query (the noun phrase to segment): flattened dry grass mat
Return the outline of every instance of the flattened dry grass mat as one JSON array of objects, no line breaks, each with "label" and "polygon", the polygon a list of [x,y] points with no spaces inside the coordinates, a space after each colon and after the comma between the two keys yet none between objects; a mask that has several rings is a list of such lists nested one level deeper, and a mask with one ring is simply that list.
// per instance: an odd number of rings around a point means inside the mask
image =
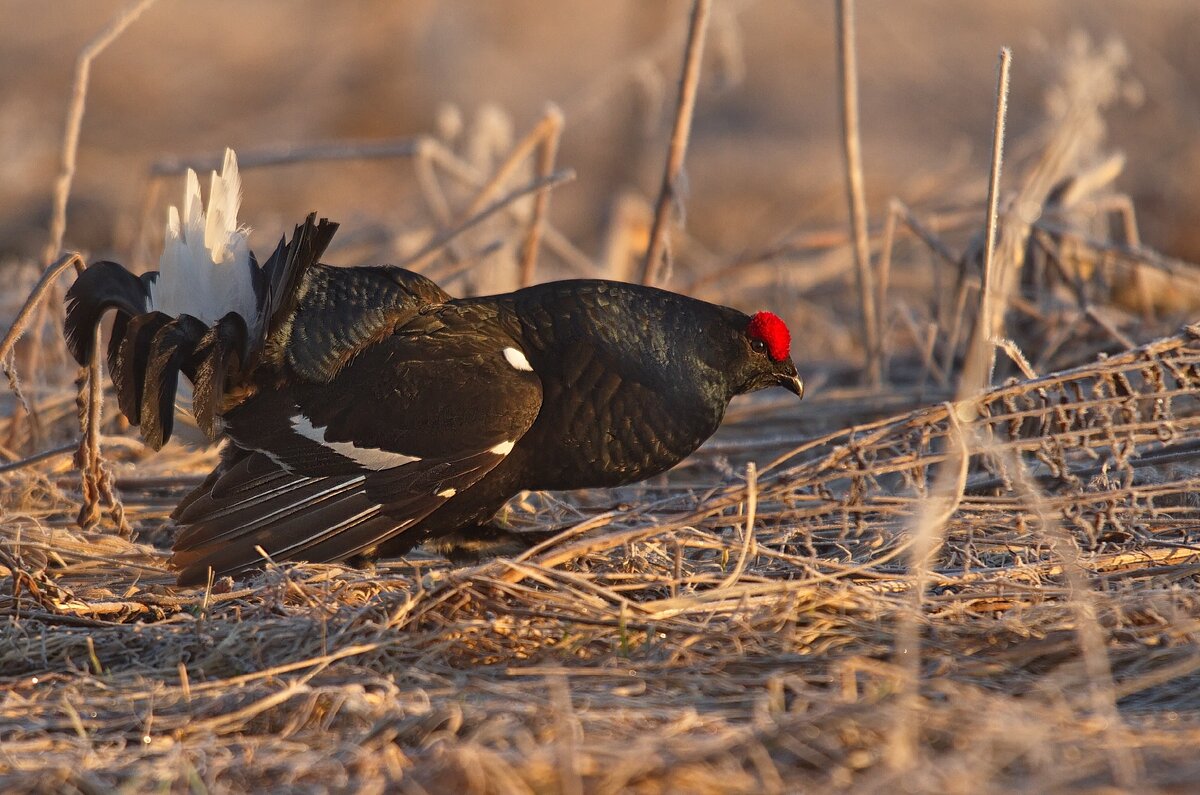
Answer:
[{"label": "flattened dry grass mat", "polygon": [[[85,532],[75,524],[79,493],[69,460],[63,456],[5,473],[0,541],[0,772],[6,790],[144,788],[201,789],[204,782],[270,789],[387,787],[420,791],[768,791],[793,785],[884,787],[894,780],[892,755],[916,751],[923,787],[1078,786],[1109,780],[1118,764],[1169,787],[1195,776],[1200,658],[1196,643],[1200,546],[1194,451],[1200,438],[1200,335],[1187,328],[1179,334],[1088,366],[992,389],[968,417],[960,404],[938,404],[814,438],[789,450],[749,433],[778,408],[764,405],[725,435],[743,454],[732,463],[710,445],[693,462],[707,477],[679,474],[648,486],[562,498],[534,494],[513,504],[507,517],[517,527],[564,529],[558,539],[523,556],[458,569],[421,555],[363,570],[335,565],[275,565],[250,580],[177,590],[165,565],[170,505],[212,464],[213,453],[172,446],[156,457],[103,437],[136,538],[124,538],[104,522]],[[939,525],[926,572],[913,569],[912,548],[924,521]],[[951,465],[956,494],[938,494],[934,481]]]}]

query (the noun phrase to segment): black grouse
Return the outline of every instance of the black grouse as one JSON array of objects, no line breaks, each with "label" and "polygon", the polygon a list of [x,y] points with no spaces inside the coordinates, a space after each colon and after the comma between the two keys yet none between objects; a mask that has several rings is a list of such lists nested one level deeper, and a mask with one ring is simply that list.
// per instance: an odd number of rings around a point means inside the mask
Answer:
[{"label": "black grouse", "polygon": [[113,262],[92,263],[69,290],[65,337],[80,364],[90,356],[103,312],[117,310],[107,355],[120,409],[155,450],[171,436],[179,373],[192,382],[192,414],[210,439],[227,438],[220,465],[172,513],[180,528],[172,558],[182,584],[203,583],[211,573],[236,575],[261,566],[264,559],[322,561],[402,555],[427,540],[450,556],[521,540],[491,520],[518,491],[618,486],[664,472],[698,448],[717,428],[733,395],[780,385],[801,396],[804,388],[789,354],[789,331],[775,314],[742,312],[653,288],[597,280],[552,282],[497,296],[455,299],[424,276],[396,267],[331,267],[318,262],[338,225],[311,215],[260,267],[236,221],[240,188],[233,152],[227,152],[222,174],[213,174],[208,211],[201,204],[198,179],[190,172],[182,215],[171,207],[160,271],[136,276]]}]

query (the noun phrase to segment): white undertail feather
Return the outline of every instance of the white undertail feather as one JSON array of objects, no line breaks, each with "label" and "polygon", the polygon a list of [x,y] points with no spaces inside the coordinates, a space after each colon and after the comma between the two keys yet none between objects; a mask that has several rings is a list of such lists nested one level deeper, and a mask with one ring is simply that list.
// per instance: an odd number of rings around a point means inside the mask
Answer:
[{"label": "white undertail feather", "polygon": [[247,228],[238,226],[237,215],[241,198],[241,186],[235,153],[226,148],[221,174],[212,173],[207,213],[202,203],[199,181],[195,172],[188,169],[182,215],[175,206],[169,207],[164,249],[159,264],[159,275],[150,288],[150,308],[175,317],[186,313],[211,326],[231,310],[241,314],[252,333],[260,321],[253,284]]}]

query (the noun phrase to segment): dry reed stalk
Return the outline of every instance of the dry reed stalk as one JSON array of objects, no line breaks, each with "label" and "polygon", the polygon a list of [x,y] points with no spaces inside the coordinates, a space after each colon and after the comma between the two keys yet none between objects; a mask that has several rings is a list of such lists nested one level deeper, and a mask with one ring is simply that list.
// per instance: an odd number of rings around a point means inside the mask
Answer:
[{"label": "dry reed stalk", "polygon": [[882,343],[880,333],[881,313],[886,304],[878,303],[870,253],[859,125],[857,60],[855,33],[855,0],[837,0],[838,71],[844,160],[846,168],[846,183],[859,294],[861,325],[865,355],[864,382],[875,389],[882,384]]},{"label": "dry reed stalk", "polygon": [[48,267],[61,250],[66,227],[66,209],[76,168],[77,153],[90,77],[92,62],[157,0],[135,0],[120,11],[101,32],[82,49],[76,62],[61,154],[61,170],[54,187],[49,239],[43,251],[43,267]]},{"label": "dry reed stalk", "polygon": [[[977,321],[970,343],[961,383],[964,389],[975,390],[968,394],[976,394],[990,383],[994,369],[995,353],[993,340],[1002,337],[1004,307],[1007,303],[1007,295],[998,293],[999,285],[996,270],[1010,268],[1007,261],[995,262],[999,207],[999,187],[1003,157],[1004,139],[1011,59],[1011,51],[1006,47],[1001,50],[998,75],[996,111],[993,122],[992,154],[988,185],[987,210],[983,256],[983,280]],[[983,368],[980,373],[971,368]],[[960,392],[960,398],[969,396]]]},{"label": "dry reed stalk", "polygon": [[[48,243],[43,250],[42,263],[44,268],[49,267],[61,250],[65,233],[67,205],[75,173],[78,147],[93,61],[151,6],[157,0],[134,0],[114,16],[107,27],[103,30],[82,49],[76,61],[71,94],[64,131],[60,172],[55,182]],[[39,309],[37,319],[33,325],[30,369],[36,371],[36,361],[42,349],[42,333],[46,309]],[[61,299],[54,286],[48,307],[57,312]],[[81,261],[76,266],[77,271],[82,271],[83,265]]]},{"label": "dry reed stalk", "polygon": [[[990,376],[990,344],[980,339],[968,353],[957,389],[957,400],[946,407],[951,429],[946,441],[950,448],[937,474],[932,490],[933,499],[927,499],[912,522],[913,545],[908,567],[912,579],[910,609],[903,614],[897,633],[895,655],[897,667],[903,672],[902,695],[905,706],[899,711],[889,747],[889,761],[898,770],[910,770],[919,763],[917,733],[922,709],[920,691],[922,682],[920,620],[924,613],[922,606],[933,554],[944,539],[947,524],[961,502],[967,481],[969,449],[977,443],[973,427],[979,412],[976,398],[986,390]],[[985,286],[993,263],[992,248],[995,244],[1000,173],[1003,159],[1004,124],[1006,116],[1011,50],[1002,47],[1000,55],[989,179],[985,261]],[[986,286],[981,293],[980,317],[988,317],[993,294]]]},{"label": "dry reed stalk", "polygon": [[669,258],[669,238],[668,227],[670,211],[674,203],[678,200],[677,185],[682,172],[693,119],[707,24],[711,10],[711,0],[694,0],[691,12],[675,115],[662,182],[656,204],[650,236],[641,276],[641,283],[647,285],[657,284],[666,268],[663,258]]},{"label": "dry reed stalk", "polygon": [[[526,287],[533,283],[538,254],[550,198],[549,189],[545,188],[537,192],[527,233],[522,245],[520,268],[519,286]],[[544,116],[550,128],[540,143],[538,149],[537,176],[543,179],[549,177],[553,170],[563,125],[563,114],[556,106],[551,105]]]}]

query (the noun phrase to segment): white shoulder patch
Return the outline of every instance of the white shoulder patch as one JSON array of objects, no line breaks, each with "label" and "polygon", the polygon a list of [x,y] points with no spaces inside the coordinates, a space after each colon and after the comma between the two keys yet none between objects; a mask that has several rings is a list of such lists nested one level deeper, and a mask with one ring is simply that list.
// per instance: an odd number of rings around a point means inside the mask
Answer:
[{"label": "white shoulder patch", "polygon": [[417,457],[391,452],[376,448],[361,447],[349,442],[330,442],[325,439],[326,426],[314,427],[309,418],[299,414],[290,418],[291,427],[300,435],[360,464],[368,469],[377,470],[387,469],[422,460]]},{"label": "white shoulder patch", "polygon": [[506,441],[498,444],[489,449],[489,452],[501,456],[506,456],[511,452],[515,445],[514,441]]},{"label": "white shoulder patch", "polygon": [[512,346],[503,349],[503,354],[506,360],[514,369],[532,372],[533,368],[522,351]]}]

